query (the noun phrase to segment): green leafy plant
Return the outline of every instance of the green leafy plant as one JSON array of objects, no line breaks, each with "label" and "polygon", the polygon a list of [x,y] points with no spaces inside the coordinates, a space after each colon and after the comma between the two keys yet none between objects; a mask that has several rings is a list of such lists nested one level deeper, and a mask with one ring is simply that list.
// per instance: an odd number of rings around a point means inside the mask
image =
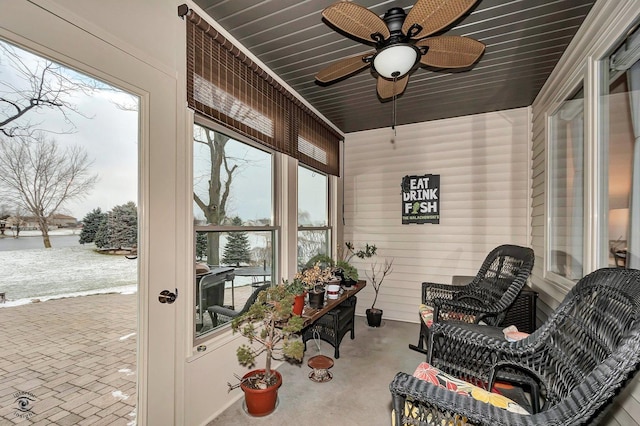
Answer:
[{"label": "green leafy plant", "polygon": [[366,243],[364,248],[356,250],[354,244],[348,241],[349,242],[345,242],[346,250],[344,254],[344,261],[349,262],[354,256],[361,259],[370,258],[375,255],[377,251],[377,246]]},{"label": "green leafy plant", "polygon": [[357,269],[352,265],[346,261],[342,260],[336,261],[336,268],[340,270],[345,281],[358,281],[359,275]]},{"label": "green leafy plant", "polygon": [[[262,389],[275,383],[275,374],[271,367],[271,360],[285,360],[289,362],[301,362],[304,355],[304,344],[295,336],[303,329],[304,321],[300,316],[292,315],[292,307],[294,296],[289,292],[284,284],[279,284],[262,291],[258,295],[256,301],[245,314],[235,318],[232,323],[233,333],[238,332],[249,340],[249,344],[243,344],[237,350],[237,358],[241,366],[253,367],[258,356],[264,353],[266,359],[264,374],[251,377],[249,383],[245,382],[245,385]],[[232,389],[238,386],[229,384],[229,388]]]},{"label": "green leafy plant", "polygon": [[355,257],[362,259],[373,257],[377,252],[377,248],[375,245],[365,244],[364,248],[356,250],[354,244],[348,241],[349,242],[345,242],[345,249],[341,250],[342,259],[336,262],[336,268],[340,270],[345,281],[351,280],[356,282],[359,278],[358,270],[349,262]]},{"label": "green leafy plant", "polygon": [[320,268],[331,268],[335,266],[334,260],[326,254],[322,253],[321,254],[317,254],[310,259],[305,265],[303,270],[307,269],[312,268],[317,264],[319,264]]},{"label": "green leafy plant", "polygon": [[299,278],[295,278],[290,282],[287,280],[283,280],[283,284],[285,287],[288,293],[294,296],[304,294],[307,289],[304,283]]}]

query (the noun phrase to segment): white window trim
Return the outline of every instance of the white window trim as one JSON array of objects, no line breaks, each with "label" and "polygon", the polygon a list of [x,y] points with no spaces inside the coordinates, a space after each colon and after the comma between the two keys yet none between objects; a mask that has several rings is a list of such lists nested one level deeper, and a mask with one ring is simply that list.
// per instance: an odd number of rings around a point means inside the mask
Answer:
[{"label": "white window trim", "polygon": [[[253,147],[272,154],[272,194],[273,206],[271,214],[272,225],[263,227],[242,227],[248,231],[273,231],[273,244],[277,262],[274,266],[274,275],[276,279],[286,265],[281,256],[287,252],[282,249],[281,221],[282,213],[281,204],[286,206],[290,201],[286,198],[280,200],[283,193],[280,179],[286,176],[281,170],[281,157],[287,157],[244,136],[188,109],[188,115],[191,125],[187,125],[188,145],[188,162],[190,166],[190,190],[193,195],[193,126],[198,125],[224,134],[238,141]],[[212,349],[225,345],[230,341],[240,337],[233,335],[230,326],[224,325],[216,329],[201,335],[195,335],[195,315],[191,315],[194,307],[189,302],[187,310],[190,314],[185,323],[185,334],[192,337],[186,340],[187,361],[190,362],[205,355],[204,351],[199,351],[198,347],[203,346]],[[190,261],[195,258],[195,237],[196,231],[217,231],[221,232],[234,231],[235,227],[213,225],[193,226],[193,196],[191,196],[189,206],[190,221],[188,221],[190,240],[188,254]],[[188,300],[195,300],[195,286],[190,284],[186,295]],[[190,283],[195,281],[195,270],[191,266],[189,273]]]},{"label": "white window trim", "polygon": [[[585,94],[585,222],[583,265],[584,276],[601,266],[605,256],[600,239],[600,228],[606,225],[606,213],[607,201],[602,199],[602,191],[598,193],[599,185],[603,185],[602,176],[598,177],[605,170],[607,157],[603,145],[597,147],[597,142],[601,139],[606,128],[598,116],[603,110],[601,80],[604,71],[602,61],[607,58],[637,23],[640,16],[640,3],[636,0],[621,0],[614,2],[597,2],[535,101],[534,105],[543,109],[545,126],[545,211],[544,234],[543,273],[545,281],[566,293],[574,285],[572,281],[553,273],[548,272],[549,234],[549,167],[550,118],[557,110],[560,104],[582,80]],[[556,78],[563,75],[567,78]]]}]

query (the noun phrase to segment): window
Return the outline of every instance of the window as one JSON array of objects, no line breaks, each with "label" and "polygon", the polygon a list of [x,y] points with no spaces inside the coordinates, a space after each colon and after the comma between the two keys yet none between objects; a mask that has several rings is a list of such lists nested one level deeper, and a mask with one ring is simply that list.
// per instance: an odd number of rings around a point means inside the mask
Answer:
[{"label": "window", "polygon": [[220,132],[195,123],[193,155],[194,178],[193,182],[196,274],[195,291],[195,336],[200,336],[226,324],[232,319],[234,312],[241,311],[246,301],[258,287],[264,283],[273,282],[276,262],[275,253],[276,230],[273,218],[274,205],[273,194],[273,154]]},{"label": "window", "polygon": [[604,258],[599,266],[610,266],[639,268],[640,240],[640,82],[640,32],[636,29],[607,60],[602,77],[603,128],[608,130],[603,135],[604,142],[603,149],[607,161],[605,170],[608,182],[602,189],[602,199],[609,201],[606,213],[607,220],[602,229],[601,247]]},{"label": "window", "polygon": [[547,271],[575,282],[583,276],[584,198],[584,99],[582,87],[574,95],[565,100],[556,112],[550,118],[549,158],[548,181],[549,190]]},{"label": "window", "polygon": [[297,261],[299,271],[314,256],[318,254],[330,254],[329,206],[328,176],[303,166],[298,166],[298,257]]}]

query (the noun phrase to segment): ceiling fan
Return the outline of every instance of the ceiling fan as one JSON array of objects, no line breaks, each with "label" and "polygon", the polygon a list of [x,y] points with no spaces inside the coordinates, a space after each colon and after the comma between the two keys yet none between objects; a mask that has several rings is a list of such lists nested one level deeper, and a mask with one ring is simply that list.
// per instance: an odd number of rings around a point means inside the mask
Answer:
[{"label": "ceiling fan", "polygon": [[366,8],[350,1],[342,0],[326,8],[321,14],[330,25],[363,43],[375,46],[376,50],[342,59],[321,70],[315,77],[320,84],[329,84],[350,76],[366,68],[371,66],[377,75],[377,93],[382,100],[396,97],[405,91],[409,78],[409,74],[417,64],[443,69],[466,68],[474,64],[484,52],[485,45],[477,40],[462,36],[429,36],[444,29],[464,14],[475,4],[478,0],[418,0],[408,14],[401,7],[395,7],[388,10],[382,18]]}]

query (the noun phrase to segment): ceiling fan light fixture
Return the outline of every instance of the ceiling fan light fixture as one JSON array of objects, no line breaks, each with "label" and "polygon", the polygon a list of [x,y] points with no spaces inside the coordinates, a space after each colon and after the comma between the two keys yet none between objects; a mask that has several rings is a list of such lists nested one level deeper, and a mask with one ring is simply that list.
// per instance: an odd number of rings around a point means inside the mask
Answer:
[{"label": "ceiling fan light fixture", "polygon": [[384,48],[376,53],[373,59],[373,67],[378,74],[383,77],[389,79],[400,78],[409,72],[418,61],[419,53],[414,46],[407,44],[394,44]]}]

